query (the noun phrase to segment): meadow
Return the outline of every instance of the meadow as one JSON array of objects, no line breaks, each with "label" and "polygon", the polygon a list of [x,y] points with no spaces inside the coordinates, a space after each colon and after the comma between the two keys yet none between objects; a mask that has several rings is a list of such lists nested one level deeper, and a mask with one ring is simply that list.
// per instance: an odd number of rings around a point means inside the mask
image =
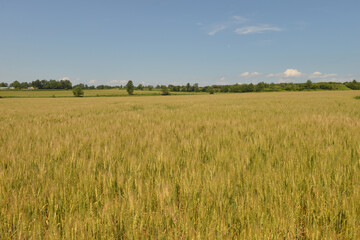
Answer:
[{"label": "meadow", "polygon": [[[69,97],[74,97],[72,89],[68,90],[0,90],[0,96],[4,98],[45,98],[56,97],[60,98]],[[89,90],[85,89],[84,92],[84,97],[111,97],[128,96],[128,92],[124,89],[118,90],[120,89],[93,89]],[[135,91],[134,95],[160,95],[162,91],[156,90],[151,91]]]},{"label": "meadow", "polygon": [[360,239],[360,100],[354,98],[360,91],[324,91],[320,92],[293,92],[168,96],[69,98],[0,98],[0,239],[6,239],[337,239]]},{"label": "meadow", "polygon": [[[61,98],[74,97],[73,90],[47,90],[43,89],[39,90],[25,90],[0,90],[0,98]],[[87,89],[83,90],[84,92],[84,97],[121,97],[128,96],[126,89],[121,89],[115,88],[113,89]],[[135,90],[133,96],[152,96],[161,95],[162,91],[158,89],[150,90]],[[207,94],[202,92],[172,92],[171,95],[190,95]]]}]

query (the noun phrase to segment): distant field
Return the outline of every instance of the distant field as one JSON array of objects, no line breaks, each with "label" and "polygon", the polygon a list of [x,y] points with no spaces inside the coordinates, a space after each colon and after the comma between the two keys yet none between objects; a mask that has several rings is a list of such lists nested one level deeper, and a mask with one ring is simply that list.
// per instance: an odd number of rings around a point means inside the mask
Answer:
[{"label": "distant field", "polygon": [[[0,97],[24,97],[28,98],[55,97],[74,97],[72,90],[0,90]],[[118,89],[103,89],[99,90],[95,89],[93,90],[84,90],[84,97],[97,97],[121,96],[128,95],[125,89],[120,90]],[[152,91],[134,91],[134,95],[152,95],[161,94],[161,91],[154,90]]]},{"label": "distant field", "polygon": [[[72,90],[0,90],[0,97],[7,98],[37,98],[62,97],[74,97]],[[84,97],[108,97],[125,96],[129,95],[125,89],[118,90],[120,89],[95,89],[93,90],[84,90]],[[161,95],[161,91],[159,90],[145,91],[135,90],[134,93],[135,96],[140,95]],[[190,95],[207,94],[201,92],[172,92],[171,95]]]},{"label": "distant field", "polygon": [[[156,96],[116,98],[66,98],[0,99],[0,239],[247,239],[360,239],[360,100],[353,98],[360,95],[360,91],[323,91],[319,92],[298,92],[169,96]],[[114,93],[120,90],[90,90],[84,94]],[[64,96],[71,96],[71,91],[53,91]]]}]

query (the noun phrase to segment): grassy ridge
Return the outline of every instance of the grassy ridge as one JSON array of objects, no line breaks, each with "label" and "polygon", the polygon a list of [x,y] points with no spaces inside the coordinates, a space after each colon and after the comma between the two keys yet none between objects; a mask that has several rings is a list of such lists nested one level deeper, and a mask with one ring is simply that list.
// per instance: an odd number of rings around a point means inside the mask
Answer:
[{"label": "grassy ridge", "polygon": [[245,239],[292,238],[337,238],[358,239],[360,235],[360,111],[360,102],[354,99],[358,91],[330,92],[302,92],[235,94],[192,96],[121,98],[6,99],[0,99],[0,220],[0,238],[24,238],[78,239],[101,238],[107,239],[126,238],[143,239],[156,238]]}]

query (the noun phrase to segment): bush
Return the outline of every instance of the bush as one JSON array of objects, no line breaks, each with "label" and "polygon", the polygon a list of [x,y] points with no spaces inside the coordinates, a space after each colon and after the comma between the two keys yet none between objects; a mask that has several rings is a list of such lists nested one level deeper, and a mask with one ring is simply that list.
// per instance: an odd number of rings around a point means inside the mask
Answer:
[{"label": "bush", "polygon": [[213,87],[209,87],[207,90],[210,94],[214,94],[215,92],[214,88]]},{"label": "bush", "polygon": [[162,95],[170,95],[169,89],[164,85],[162,86],[161,87]]},{"label": "bush", "polygon": [[73,93],[75,97],[83,97],[84,96],[84,92],[81,87],[76,87],[73,89]]}]

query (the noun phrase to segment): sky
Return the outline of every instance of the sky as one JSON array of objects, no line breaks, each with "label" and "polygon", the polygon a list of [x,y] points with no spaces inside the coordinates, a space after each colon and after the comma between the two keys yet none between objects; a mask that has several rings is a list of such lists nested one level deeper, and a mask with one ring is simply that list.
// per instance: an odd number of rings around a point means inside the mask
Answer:
[{"label": "sky", "polygon": [[201,85],[270,82],[304,82],[310,78],[313,82],[360,80],[360,33],[359,0],[217,0],[117,0],[88,0],[84,1],[80,0],[0,0],[0,82],[10,83],[16,80],[29,82],[38,79],[69,79],[73,84],[82,83],[90,85],[123,85],[130,79],[136,84],[176,84],[197,83]]}]

